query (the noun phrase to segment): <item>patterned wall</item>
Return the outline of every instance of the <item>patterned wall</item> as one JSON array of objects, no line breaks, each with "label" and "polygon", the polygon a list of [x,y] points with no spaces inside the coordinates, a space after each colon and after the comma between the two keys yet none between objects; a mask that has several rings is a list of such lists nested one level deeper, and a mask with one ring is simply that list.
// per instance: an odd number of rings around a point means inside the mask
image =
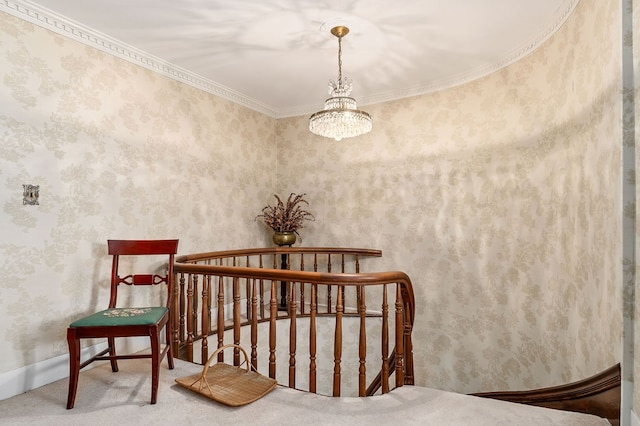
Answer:
[{"label": "patterned wall", "polygon": [[[64,330],[71,319],[106,302],[106,280],[97,292],[86,285],[109,270],[104,241],[108,238],[180,237],[180,253],[266,245],[269,238],[252,218],[273,192],[307,192],[317,220],[303,229],[304,245],[337,245],[381,248],[384,255],[375,268],[403,270],[413,278],[418,304],[415,347],[417,384],[463,392],[545,386],[583,378],[619,361],[621,330],[619,157],[620,153],[619,4],[615,1],[582,0],[565,25],[539,49],[510,67],[477,81],[442,92],[368,107],[375,121],[371,135],[338,143],[309,135],[306,116],[277,121],[127,63],[4,14],[0,14],[0,198],[2,208],[0,334],[7,345],[0,355],[0,373],[66,353]],[[22,206],[21,191],[24,183],[40,184],[40,206]]]},{"label": "patterned wall", "polygon": [[[1,221],[0,334],[5,349],[0,353],[0,373],[66,353],[65,330],[71,319],[108,303],[109,260],[106,254],[107,238],[181,238],[179,253],[264,245],[268,237],[253,217],[275,188],[275,120],[139,67],[0,12],[0,194]],[[40,185],[40,205],[22,205],[22,184]],[[100,282],[100,289],[93,289],[94,278]]]},{"label": "patterned wall", "polygon": [[306,192],[317,219],[304,231],[305,244],[366,246],[383,249],[380,269],[402,269],[413,278],[418,306],[414,339],[418,384],[465,392],[502,389],[521,389],[558,384],[586,377],[619,362],[621,334],[620,210],[620,29],[618,3],[583,0],[561,30],[539,49],[508,68],[472,83],[437,93],[364,108],[374,117],[374,130],[364,137],[340,142],[309,136],[306,116],[278,121],[278,183],[280,192]]}]

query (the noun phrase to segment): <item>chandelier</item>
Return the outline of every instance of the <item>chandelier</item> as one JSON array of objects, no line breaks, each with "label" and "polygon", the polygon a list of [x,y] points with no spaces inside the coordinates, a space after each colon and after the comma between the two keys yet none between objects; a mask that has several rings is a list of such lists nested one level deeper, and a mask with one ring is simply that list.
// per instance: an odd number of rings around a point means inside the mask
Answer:
[{"label": "chandelier", "polygon": [[341,42],[343,37],[348,34],[349,30],[346,26],[337,26],[331,29],[331,33],[338,38],[338,80],[329,82],[329,98],[325,100],[324,109],[311,115],[309,121],[309,129],[312,133],[339,141],[344,138],[355,137],[369,132],[372,128],[372,119],[368,113],[357,109],[356,100],[349,96],[352,89],[352,81],[342,77],[342,47]]}]

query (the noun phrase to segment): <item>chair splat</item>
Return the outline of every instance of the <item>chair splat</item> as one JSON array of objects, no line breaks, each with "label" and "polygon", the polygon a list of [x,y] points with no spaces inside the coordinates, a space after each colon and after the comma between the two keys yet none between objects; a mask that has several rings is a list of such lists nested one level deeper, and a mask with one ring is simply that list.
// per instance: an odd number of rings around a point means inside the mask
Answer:
[{"label": "chair splat", "polygon": [[128,275],[123,277],[117,277],[118,284],[133,285],[156,285],[164,283],[167,283],[167,278],[168,277],[154,274],[136,274],[132,275]]}]

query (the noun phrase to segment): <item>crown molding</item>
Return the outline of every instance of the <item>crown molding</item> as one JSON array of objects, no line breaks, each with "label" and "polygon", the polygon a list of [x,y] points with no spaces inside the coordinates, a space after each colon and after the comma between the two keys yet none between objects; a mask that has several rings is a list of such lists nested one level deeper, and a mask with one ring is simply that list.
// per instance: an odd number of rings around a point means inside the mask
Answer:
[{"label": "crown molding", "polygon": [[244,95],[240,93],[152,55],[60,15],[43,7],[26,0],[0,0],[0,10],[44,28],[82,43],[175,80],[189,85],[277,119],[278,113],[272,107]]},{"label": "crown molding", "polygon": [[[280,110],[180,67],[62,16],[27,0],[0,0],[0,10],[44,28],[52,31],[170,78],[184,83],[274,118],[283,118],[309,114],[317,110],[317,105],[309,105]],[[431,93],[461,85],[480,78],[497,71],[519,60],[533,51],[554,34],[565,22],[581,0],[566,0],[563,7],[559,9],[552,24],[534,37],[524,45],[506,54],[498,61],[489,65],[476,68],[449,78],[412,88],[387,92],[359,98],[359,106],[381,103]]]}]

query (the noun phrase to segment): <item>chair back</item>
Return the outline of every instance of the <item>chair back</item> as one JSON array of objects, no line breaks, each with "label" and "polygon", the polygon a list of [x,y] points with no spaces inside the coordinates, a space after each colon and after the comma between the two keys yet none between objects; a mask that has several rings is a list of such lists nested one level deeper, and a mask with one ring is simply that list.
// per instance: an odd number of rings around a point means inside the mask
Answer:
[{"label": "chair back", "polygon": [[[175,253],[176,255],[179,239],[173,239],[171,240],[108,240],[108,253],[113,256],[112,267],[109,308],[115,308],[117,303],[118,286],[121,284],[137,286],[140,285],[151,286],[161,284],[165,284],[167,287],[166,308],[170,308],[173,291],[173,280],[174,274],[173,269]],[[152,255],[166,255],[168,262],[166,274],[160,274],[156,273],[148,274],[132,274],[121,276],[118,269],[119,267],[120,256],[149,256]]]}]

